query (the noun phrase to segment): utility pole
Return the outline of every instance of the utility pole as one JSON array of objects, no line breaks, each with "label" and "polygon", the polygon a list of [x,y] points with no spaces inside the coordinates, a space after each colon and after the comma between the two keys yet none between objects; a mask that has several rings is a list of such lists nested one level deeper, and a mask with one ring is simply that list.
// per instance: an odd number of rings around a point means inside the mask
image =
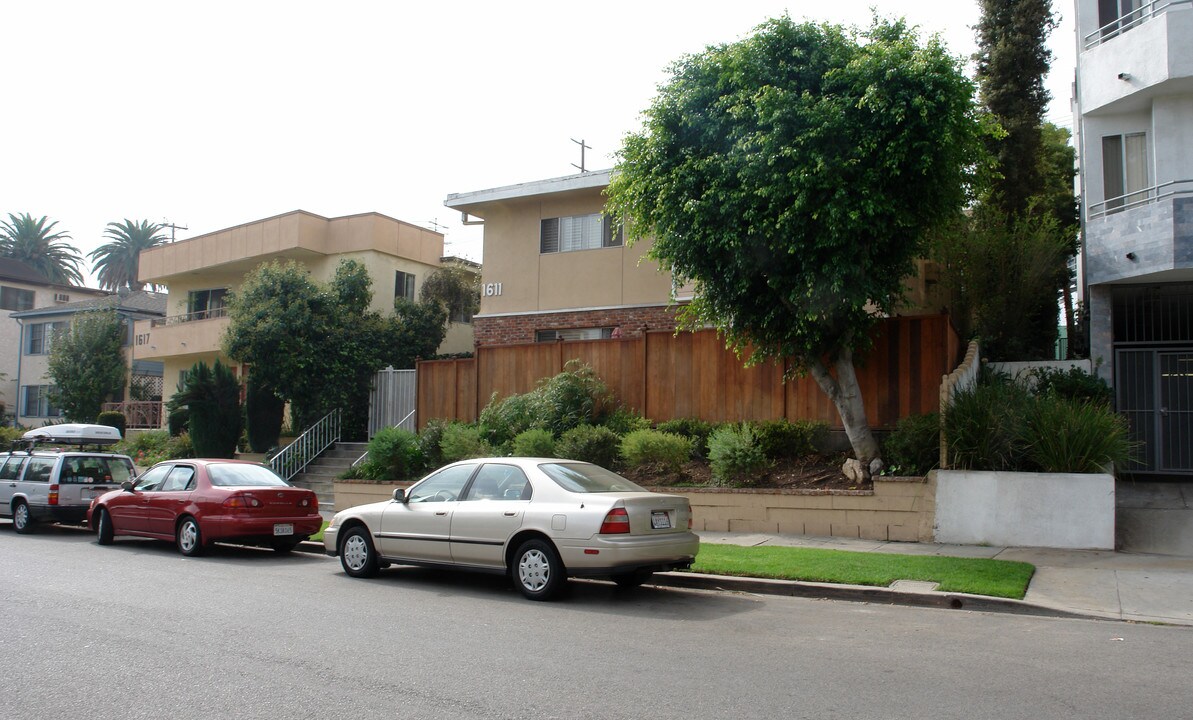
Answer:
[{"label": "utility pole", "polygon": [[171,231],[170,242],[173,243],[175,242],[175,231],[179,229],[184,230],[188,230],[189,228],[185,226],[180,226],[168,221],[163,223],[162,223],[161,227],[165,228],[169,228]]},{"label": "utility pole", "polygon": [[591,146],[587,146],[584,139],[579,140],[571,139],[572,142],[576,143],[580,146],[581,156],[581,160],[579,166],[573,163],[572,166],[578,168],[583,173],[587,172],[585,165],[585,149],[592,149]]},{"label": "utility pole", "polygon": [[433,230],[441,234],[443,230],[447,228],[448,226],[441,224],[437,222],[437,217],[428,221],[428,223]]}]

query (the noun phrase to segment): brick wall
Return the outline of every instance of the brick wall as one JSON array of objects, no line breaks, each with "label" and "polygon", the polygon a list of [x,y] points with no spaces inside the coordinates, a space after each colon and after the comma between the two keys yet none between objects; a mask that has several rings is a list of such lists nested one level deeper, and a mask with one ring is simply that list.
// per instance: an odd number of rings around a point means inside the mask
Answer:
[{"label": "brick wall", "polygon": [[476,345],[511,344],[530,343],[535,342],[536,331],[548,330],[605,327],[620,327],[622,337],[627,338],[639,336],[643,330],[674,330],[676,307],[661,306],[627,307],[596,310],[489,317],[479,316],[472,321]]}]

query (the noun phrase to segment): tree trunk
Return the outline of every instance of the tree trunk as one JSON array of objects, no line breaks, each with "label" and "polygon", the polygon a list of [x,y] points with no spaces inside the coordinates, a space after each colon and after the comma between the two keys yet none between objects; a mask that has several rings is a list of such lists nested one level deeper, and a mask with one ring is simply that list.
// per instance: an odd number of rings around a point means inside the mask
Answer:
[{"label": "tree trunk", "polygon": [[853,364],[851,349],[845,348],[840,353],[832,368],[837,372],[835,378],[821,360],[811,364],[810,373],[837,409],[855,455],[860,462],[865,474],[869,477],[871,461],[880,458],[880,448],[867,422],[865,410]]}]

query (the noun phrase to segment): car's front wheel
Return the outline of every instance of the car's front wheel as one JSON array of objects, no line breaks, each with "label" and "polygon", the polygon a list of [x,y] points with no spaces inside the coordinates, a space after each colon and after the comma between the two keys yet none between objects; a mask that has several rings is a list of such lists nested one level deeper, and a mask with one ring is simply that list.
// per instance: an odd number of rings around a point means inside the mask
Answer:
[{"label": "car's front wheel", "polygon": [[192,517],[187,516],[178,525],[176,535],[176,544],[179,551],[183,556],[192,557],[201,555],[203,551],[202,536],[198,522]]},{"label": "car's front wheel", "polygon": [[22,501],[18,501],[13,509],[13,523],[15,532],[24,534],[33,532],[34,523],[31,517],[30,512],[26,503]]},{"label": "car's front wheel", "polygon": [[555,549],[549,542],[539,539],[532,539],[523,543],[514,554],[511,573],[515,585],[524,596],[532,600],[547,600],[557,593],[566,581],[564,567]]},{"label": "car's front wheel", "polygon": [[340,555],[342,566],[346,573],[352,577],[363,578],[375,576],[379,570],[379,560],[370,538],[367,528],[358,525],[347,532],[341,541],[340,548]]},{"label": "car's front wheel", "polygon": [[114,537],[114,530],[109,513],[105,508],[99,508],[96,525],[97,541],[99,545],[109,545],[113,543]]}]

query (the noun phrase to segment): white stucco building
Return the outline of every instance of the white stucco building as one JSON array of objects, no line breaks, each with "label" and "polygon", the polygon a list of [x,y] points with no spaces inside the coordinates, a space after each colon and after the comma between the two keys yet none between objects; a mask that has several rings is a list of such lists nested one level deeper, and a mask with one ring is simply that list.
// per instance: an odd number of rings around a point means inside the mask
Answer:
[{"label": "white stucco building", "polygon": [[1128,417],[1135,440],[1141,444],[1140,465],[1130,470],[1143,474],[1193,475],[1193,3],[1188,0],[1076,0],[1078,59],[1075,104],[1083,230],[1083,281],[1090,320],[1090,354],[1100,374],[1114,385],[1117,409]]}]

